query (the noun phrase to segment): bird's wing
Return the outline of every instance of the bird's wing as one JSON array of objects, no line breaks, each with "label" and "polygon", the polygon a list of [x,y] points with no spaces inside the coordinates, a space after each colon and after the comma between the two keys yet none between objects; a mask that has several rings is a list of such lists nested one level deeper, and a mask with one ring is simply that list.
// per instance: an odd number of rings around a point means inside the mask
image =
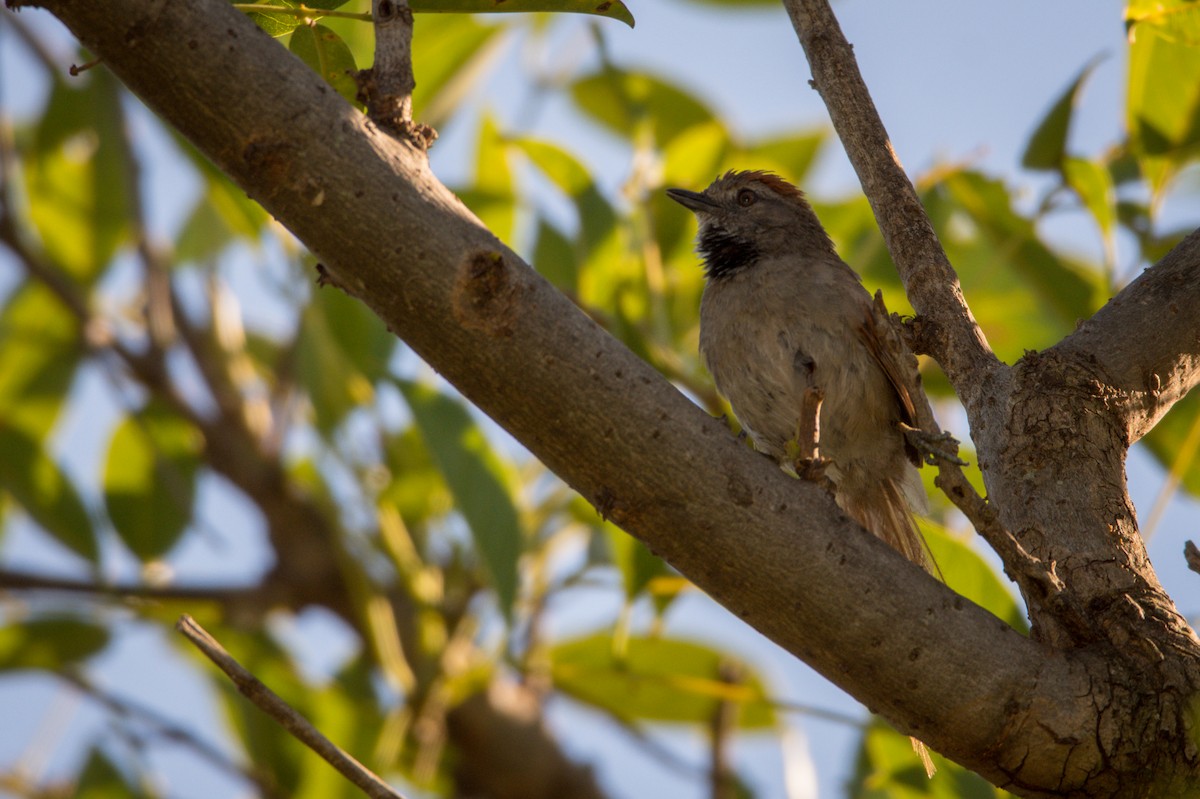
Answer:
[{"label": "bird's wing", "polygon": [[[912,393],[920,382],[915,360],[891,323],[880,292],[876,292],[874,302],[867,305],[864,321],[859,329],[859,333],[868,351],[887,378],[895,394],[902,421],[910,427],[916,427],[916,415]],[[920,463],[919,453],[905,440],[906,453],[915,465]]]}]

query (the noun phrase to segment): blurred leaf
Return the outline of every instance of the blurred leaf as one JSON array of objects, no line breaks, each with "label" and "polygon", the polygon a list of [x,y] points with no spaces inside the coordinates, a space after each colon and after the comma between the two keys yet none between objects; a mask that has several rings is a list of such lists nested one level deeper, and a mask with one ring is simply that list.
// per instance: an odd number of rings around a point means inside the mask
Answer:
[{"label": "blurred leaf", "polygon": [[484,434],[460,402],[423,385],[406,381],[397,381],[411,410],[427,446],[455,497],[455,503],[470,528],[479,555],[492,581],[501,610],[507,619],[511,619],[518,586],[518,562],[524,541],[517,510],[510,492],[511,481],[504,464],[492,449]]},{"label": "blurred leaf", "polygon": [[536,270],[562,291],[573,294],[576,289],[577,274],[575,249],[571,241],[552,224],[545,219],[539,217],[537,223],[532,263]]},{"label": "blurred leaf", "polygon": [[1157,35],[1168,41],[1181,43],[1190,46],[1200,45],[1200,4],[1193,0],[1129,0],[1126,6],[1125,15],[1126,30],[1131,42],[1148,35]]},{"label": "blurred leaf", "polygon": [[632,600],[639,596],[650,584],[654,579],[670,574],[670,570],[662,559],[655,555],[640,541],[609,522],[603,521],[600,526],[608,542],[614,563],[622,574],[626,598]]},{"label": "blurred leaf", "polygon": [[766,139],[737,150],[730,168],[745,169],[764,169],[776,172],[797,185],[802,185],[828,136],[826,129],[816,130]]},{"label": "blurred leaf", "polygon": [[449,513],[453,507],[453,498],[417,427],[409,427],[396,434],[389,435],[385,440],[384,452],[386,465],[392,478],[380,494],[378,501],[391,503],[399,511],[406,526],[414,533],[423,532],[429,520]]},{"label": "blurred leaf", "polygon": [[129,162],[124,143],[125,132],[118,83],[107,70],[95,70],[82,88],[55,80],[46,111],[40,120],[35,135],[35,153],[23,161],[29,216],[47,258],[85,287],[98,279],[118,248],[130,235],[131,208],[128,187],[135,166]]},{"label": "blurred leaf", "polygon": [[1078,321],[1091,315],[1108,295],[1100,271],[1086,267],[1054,251],[1040,240],[1033,222],[1018,215],[1012,208],[1012,198],[1003,183],[977,173],[962,171],[948,175],[922,198],[957,270],[974,313],[999,356],[1010,363],[1029,349],[1039,349],[1052,345],[1073,329]]},{"label": "blurred leaf", "polygon": [[22,431],[0,422],[0,488],[8,492],[25,510],[35,522],[56,540],[94,565],[98,562],[99,553],[96,535],[91,520],[75,487],[56,462],[49,457],[43,445]]},{"label": "blurred leaf", "polygon": [[767,702],[764,684],[758,676],[743,663],[734,664],[743,676],[737,683],[724,682],[719,677],[723,664],[734,661],[728,654],[698,643],[666,638],[631,637],[622,656],[615,653],[613,638],[608,632],[602,632],[556,644],[550,649],[551,673],[556,688],[582,702],[596,706],[629,723],[641,721],[698,724],[709,724],[719,701],[739,702],[738,726],[743,729],[762,729],[776,725],[775,709]]},{"label": "blurred leaf", "polygon": [[1097,57],[1087,64],[1052,106],[1030,138],[1022,158],[1022,165],[1029,169],[1042,170],[1061,170],[1065,158],[1072,115],[1084,84],[1092,72],[1103,58]]},{"label": "blurred leaf", "polygon": [[475,180],[469,186],[457,188],[456,192],[462,200],[498,238],[504,241],[511,241],[515,216],[515,196],[507,149],[494,120],[488,115],[481,120],[477,142]]},{"label": "blurred leaf", "polygon": [[354,57],[349,48],[336,33],[326,26],[320,24],[312,26],[301,26],[294,31],[289,42],[289,49],[332,86],[349,102],[356,103],[358,89],[354,76],[357,71]]},{"label": "blurred leaf", "polygon": [[44,439],[54,426],[74,379],[83,351],[78,322],[75,317],[49,289],[39,283],[27,283],[12,293],[0,314],[0,417],[7,426],[19,428],[38,440]]},{"label": "blurred leaf", "polygon": [[608,69],[576,81],[570,88],[572,96],[581,109],[595,121],[623,139],[635,141],[640,130],[648,128],[661,149],[688,128],[714,119],[713,113],[701,102],[680,88],[661,79],[644,73],[627,72]]},{"label": "blurred leaf", "polygon": [[1200,496],[1200,469],[1196,468],[1200,429],[1200,392],[1192,391],[1174,406],[1141,441],[1168,473],[1179,480],[1182,487],[1193,496]]},{"label": "blurred leaf", "polygon": [[865,731],[847,794],[850,799],[916,799],[920,797],[931,797],[935,799],[1003,799],[1011,794],[994,787],[981,777],[930,751],[939,772],[931,779],[927,777],[908,737],[898,733],[881,720],[876,719]]},{"label": "blurred leaf", "polygon": [[297,380],[304,388],[313,407],[317,429],[324,435],[332,433],[353,409],[373,401],[375,384],[387,374],[389,360],[397,340],[366,306],[338,291],[316,291],[304,310],[295,350]]},{"label": "blurred leaf", "polygon": [[68,617],[44,617],[34,620],[7,624],[0,628],[0,670],[7,671],[19,669],[41,669],[53,671],[84,661],[104,649],[109,641],[109,632],[103,627]]},{"label": "blurred leaf", "polygon": [[76,783],[73,795],[74,799],[141,799],[150,795],[126,782],[122,774],[99,748],[92,748]]},{"label": "blurred leaf", "polygon": [[410,0],[410,7],[414,12],[475,13],[511,13],[534,12],[575,13],[595,15],[619,20],[632,28],[634,24],[633,16],[621,0],[503,0],[502,5],[493,0]]},{"label": "blurred leaf", "polygon": [[1138,157],[1142,172],[1151,182],[1153,190],[1158,193],[1185,162],[1196,156],[1200,142],[1200,119],[1194,111],[1200,104],[1200,50],[1180,42],[1168,40],[1152,29],[1144,31],[1140,25],[1135,28],[1129,50],[1129,82],[1126,101],[1126,119],[1132,151]]},{"label": "blurred leaf", "polygon": [[143,561],[153,560],[167,553],[177,542],[192,518],[195,495],[196,473],[200,465],[201,440],[199,432],[187,421],[156,401],[152,402],[123,421],[117,428],[110,443],[104,475],[104,493],[109,515],[119,536],[133,554]]},{"label": "blurred leaf", "polygon": [[463,15],[429,15],[419,21],[420,34],[413,39],[413,61],[419,70],[417,85],[413,93],[414,118],[436,127],[442,125],[451,114],[456,111],[472,86],[476,85],[488,76],[487,67],[499,50],[505,28],[498,25],[482,25],[474,17]]},{"label": "blurred leaf", "polygon": [[1063,169],[1067,182],[1080,198],[1102,231],[1106,236],[1112,233],[1116,220],[1116,195],[1110,171],[1103,165],[1089,160],[1068,157],[1063,163]]}]

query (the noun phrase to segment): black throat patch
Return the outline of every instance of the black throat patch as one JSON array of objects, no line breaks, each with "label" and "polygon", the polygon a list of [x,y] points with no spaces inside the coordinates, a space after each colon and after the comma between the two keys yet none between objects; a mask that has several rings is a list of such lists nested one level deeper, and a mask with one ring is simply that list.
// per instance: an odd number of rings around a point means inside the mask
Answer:
[{"label": "black throat patch", "polygon": [[729,277],[741,270],[750,266],[760,258],[760,251],[752,242],[744,238],[730,234],[723,229],[707,226],[699,236],[697,250],[704,260],[705,276],[711,280],[718,280]]}]

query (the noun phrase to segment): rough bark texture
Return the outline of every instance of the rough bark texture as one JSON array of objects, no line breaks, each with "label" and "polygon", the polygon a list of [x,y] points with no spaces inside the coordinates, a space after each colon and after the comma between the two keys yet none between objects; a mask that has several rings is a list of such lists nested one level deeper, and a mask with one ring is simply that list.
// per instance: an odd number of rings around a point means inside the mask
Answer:
[{"label": "rough bark texture", "polygon": [[[1200,789],[1200,761],[1191,731],[1191,710],[1200,680],[1200,645],[1162,590],[1145,557],[1123,481],[1125,448],[1195,382],[1200,318],[1195,312],[1200,260],[1193,237],[1059,346],[1007,368],[991,356],[914,196],[880,221],[936,356],[963,395],[994,506],[1002,523],[1047,574],[1022,582],[1035,625],[1028,640],[924,574],[846,519],[821,490],[788,478],[744,446],[590,320],[489,233],[429,171],[423,153],[380,132],[303,65],[222,0],[45,0],[44,4],[159,115],[182,132],[323,260],[335,281],[374,309],[400,337],[604,513],[642,540],[725,606],[897,725],[957,761],[1024,796],[1159,796]],[[788,1],[823,94],[846,104],[833,118],[854,160],[868,150],[890,154],[885,132],[861,121],[870,100],[838,82],[856,69],[837,55],[844,40],[823,3]],[[877,210],[908,184],[894,158],[867,168],[864,186]],[[1174,296],[1188,298],[1167,324],[1160,324]],[[1128,329],[1156,326],[1161,330],[1125,338]],[[1030,564],[1007,562],[1010,571],[1028,573]],[[831,47],[832,64],[815,55]]]}]

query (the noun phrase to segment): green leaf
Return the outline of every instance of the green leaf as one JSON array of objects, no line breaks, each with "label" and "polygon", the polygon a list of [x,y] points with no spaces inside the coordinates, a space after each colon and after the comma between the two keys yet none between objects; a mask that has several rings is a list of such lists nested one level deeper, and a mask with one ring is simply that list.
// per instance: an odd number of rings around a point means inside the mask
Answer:
[{"label": "green leaf", "polygon": [[1194,47],[1200,44],[1200,4],[1193,0],[1130,0],[1127,4],[1125,15],[1126,30],[1130,40],[1135,41],[1144,36],[1157,35],[1168,41],[1175,42]]},{"label": "green leaf", "polygon": [[36,283],[27,283],[12,293],[0,314],[0,416],[7,426],[19,428],[38,440],[44,439],[53,427],[68,394],[83,352],[77,319],[48,288]]},{"label": "green leaf", "polygon": [[524,539],[517,510],[511,494],[511,480],[504,465],[492,449],[484,434],[460,402],[421,384],[397,380],[397,384],[403,393],[428,448],[454,496],[456,505],[469,526],[480,557],[491,579],[502,611],[507,619],[511,619],[518,586],[518,563]]},{"label": "green leaf", "polygon": [[293,31],[288,48],[340,93],[342,97],[352,103],[357,101],[357,85],[354,78],[357,68],[354,57],[346,43],[336,33],[326,26],[320,24],[313,26],[302,26]]},{"label": "green leaf", "polygon": [[1069,186],[1074,190],[1106,236],[1112,233],[1116,222],[1116,195],[1111,173],[1105,165],[1093,161],[1068,157],[1063,163],[1063,172]]},{"label": "green leaf", "polygon": [[674,138],[693,126],[714,120],[714,114],[700,101],[680,88],[661,79],[644,73],[618,71],[611,68],[574,82],[571,87],[572,96],[581,109],[595,121],[623,139],[636,142],[642,131],[647,130],[660,148],[665,148]]},{"label": "green leaf", "polygon": [[574,13],[595,15],[619,20],[632,28],[635,23],[633,16],[622,0],[505,0],[502,4],[492,0],[410,0],[410,8],[417,13],[441,12],[446,13],[510,13],[533,12]]},{"label": "green leaf", "polygon": [[46,257],[80,284],[86,286],[98,279],[120,245],[129,239],[131,212],[128,177],[133,171],[124,142],[125,134],[118,84],[107,70],[95,70],[82,89],[59,81],[53,84],[49,103],[35,133],[35,153],[23,162],[29,217]]},{"label": "green leaf", "polygon": [[655,555],[640,541],[609,522],[605,521],[601,525],[612,553],[613,561],[622,574],[626,599],[633,600],[646,590],[653,580],[671,574],[670,570],[662,559]]},{"label": "green leaf", "polygon": [[481,25],[474,17],[454,15],[430,15],[419,20],[420,33],[413,40],[413,61],[419,68],[418,81],[413,93],[414,118],[436,127],[442,125],[467,97],[471,87],[480,83],[489,73],[488,69],[505,38],[503,25]]},{"label": "green leaf", "polygon": [[504,241],[511,241],[515,217],[515,199],[511,169],[506,145],[493,118],[485,115],[481,120],[477,142],[475,180],[468,186],[458,188],[456,192],[462,200],[498,238]]},{"label": "green leaf", "polygon": [[164,406],[153,401],[118,425],[110,444],[104,476],[104,493],[109,515],[120,538],[139,559],[148,561],[165,555],[177,542],[192,518],[196,473],[200,464],[201,439],[197,430],[188,422]]},{"label": "green leaf", "polygon": [[1040,240],[1033,222],[1015,213],[1010,193],[1004,183],[978,173],[963,171],[945,176],[940,184],[922,198],[957,270],[973,310],[999,357],[1011,362],[1028,350],[1048,347],[1073,330],[1078,320],[1090,317],[1108,295],[1101,273],[1051,249]]},{"label": "green leaf", "polygon": [[312,405],[318,430],[325,435],[332,433],[352,410],[373,401],[375,383],[386,375],[396,339],[366,306],[338,291],[317,291],[304,310],[296,346],[296,374]]},{"label": "green leaf", "polygon": [[[266,32],[273,37],[277,38],[288,34],[306,23],[303,15],[285,12],[265,12],[256,10],[247,12],[247,16]],[[282,9],[295,9],[301,4],[290,0],[266,0],[262,2],[253,4],[277,6]]]},{"label": "green leaf", "polygon": [[1143,32],[1140,25],[1135,28],[1129,51],[1129,82],[1126,101],[1126,121],[1132,149],[1156,193],[1161,192],[1171,177],[1200,151],[1200,117],[1195,113],[1200,104],[1200,49],[1165,38],[1152,29]]},{"label": "green leaf", "polygon": [[33,620],[7,624],[0,628],[0,670],[7,671],[18,669],[43,669],[53,671],[84,661],[104,649],[109,641],[109,633],[104,627],[64,616],[48,616]]},{"label": "green leaf", "polygon": [[61,544],[93,564],[97,564],[99,555],[96,534],[91,520],[75,487],[56,462],[50,458],[40,443],[22,431],[0,422],[0,488],[8,492],[26,511],[35,522]]},{"label": "green leaf", "polygon": [[1074,109],[1084,84],[1103,57],[1097,57],[1087,64],[1063,93],[1051,107],[1030,138],[1022,158],[1022,163],[1026,168],[1038,170],[1061,170],[1065,158],[1071,120]]},{"label": "green leaf", "polygon": [[[765,729],[776,725],[775,712],[767,697],[762,680],[745,664],[728,654],[699,643],[660,637],[630,637],[624,651],[618,652],[612,636],[605,631],[555,644],[550,650],[551,674],[556,688],[579,701],[598,707],[629,724],[643,721],[709,725],[720,701],[730,702],[739,705],[738,726],[743,729]],[[723,681],[720,676],[729,668],[741,674],[737,681]]]},{"label": "green leaf", "polygon": [[571,241],[552,224],[543,218],[538,218],[532,262],[535,269],[559,289],[570,294],[575,293],[577,285],[577,269],[575,248]]},{"label": "green leaf", "polygon": [[91,751],[78,779],[72,796],[76,799],[141,799],[148,796],[145,792],[130,785],[126,781],[119,770],[100,749],[94,747]]}]

